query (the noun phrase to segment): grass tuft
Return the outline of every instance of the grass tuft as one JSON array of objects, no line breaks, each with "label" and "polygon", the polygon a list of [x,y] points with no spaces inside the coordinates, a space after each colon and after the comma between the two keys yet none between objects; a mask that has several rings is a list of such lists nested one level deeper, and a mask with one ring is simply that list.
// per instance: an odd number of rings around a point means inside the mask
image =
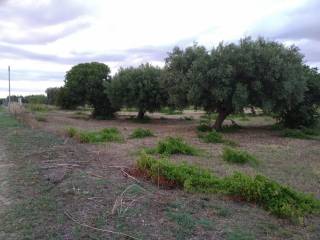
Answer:
[{"label": "grass tuft", "polygon": [[78,139],[81,143],[92,143],[113,142],[123,142],[123,137],[117,128],[107,128],[103,129],[100,131],[91,131],[93,132],[85,131],[81,131],[74,128],[68,128],[67,131],[67,135],[74,138]]},{"label": "grass tuft", "polygon": [[184,141],[182,138],[178,137],[168,137],[163,140],[159,141],[156,147],[156,148],[147,150],[150,153],[155,153],[167,155],[178,154],[189,155],[193,155],[195,156],[200,155],[201,151],[200,149],[195,148]]},{"label": "grass tuft", "polygon": [[290,138],[305,139],[317,139],[317,135],[318,137],[320,135],[320,131],[317,129],[306,128],[303,128],[299,129],[285,129],[281,131],[281,135],[284,137]]},{"label": "grass tuft", "polygon": [[206,143],[221,143],[232,146],[237,146],[238,144],[232,140],[224,139],[222,134],[214,130],[210,131],[212,132],[206,133],[199,133],[198,135],[200,139]]},{"label": "grass tuft", "polygon": [[254,202],[273,214],[280,217],[293,219],[300,218],[308,214],[316,212],[320,212],[320,201],[312,196],[294,190],[286,186],[280,184],[261,175],[253,177],[240,173],[234,173],[233,175],[222,178],[218,178],[211,172],[205,169],[185,163],[181,163],[175,164],[166,159],[162,159],[158,160],[142,151],[138,160],[137,165],[139,169],[147,172],[150,177],[155,179],[159,176],[163,177],[169,180],[174,181],[185,190],[189,192],[214,193],[222,193],[236,197],[248,202]]},{"label": "grass tuft", "polygon": [[151,130],[147,129],[139,128],[135,128],[137,129],[133,129],[135,130],[131,133],[130,138],[141,138],[150,137],[154,136],[154,135]]},{"label": "grass tuft", "polygon": [[258,162],[258,161],[255,156],[254,156],[243,150],[240,150],[228,147],[225,147],[223,150],[223,154],[222,156],[224,161],[230,162],[233,163],[237,163],[241,164],[248,163],[257,164]]},{"label": "grass tuft", "polygon": [[201,138],[204,142],[209,143],[224,143],[223,135],[222,134],[217,132],[214,130],[212,130],[212,131],[206,134],[199,134],[199,138]]}]

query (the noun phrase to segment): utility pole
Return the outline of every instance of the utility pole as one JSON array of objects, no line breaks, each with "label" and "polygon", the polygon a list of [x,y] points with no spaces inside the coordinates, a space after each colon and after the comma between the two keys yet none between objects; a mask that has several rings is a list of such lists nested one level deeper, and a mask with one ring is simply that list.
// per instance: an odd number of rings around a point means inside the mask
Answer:
[{"label": "utility pole", "polygon": [[9,100],[9,106],[8,104],[9,108],[11,104],[11,81],[10,77],[11,79],[10,72],[10,66],[8,66],[8,73],[9,87],[9,98],[8,102]]}]

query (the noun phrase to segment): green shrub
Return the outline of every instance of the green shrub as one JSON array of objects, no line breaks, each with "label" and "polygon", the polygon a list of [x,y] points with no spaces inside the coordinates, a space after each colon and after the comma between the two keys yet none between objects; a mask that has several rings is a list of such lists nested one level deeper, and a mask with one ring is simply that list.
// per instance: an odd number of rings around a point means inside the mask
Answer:
[{"label": "green shrub", "polygon": [[168,137],[163,140],[159,141],[155,149],[155,152],[161,154],[170,155],[174,154],[193,155],[200,155],[200,150],[193,147],[186,143],[182,138],[176,137]]},{"label": "green shrub", "polygon": [[130,138],[141,138],[150,137],[154,136],[154,135],[151,130],[147,129],[139,128],[138,128],[134,129],[134,130],[130,136]]},{"label": "green shrub", "polygon": [[302,131],[303,130],[297,129],[283,129],[281,135],[284,137],[291,138],[306,139],[310,139],[310,136],[309,136]]},{"label": "green shrub", "polygon": [[199,134],[199,136],[204,142],[209,143],[223,143],[224,141],[222,134],[217,132],[214,130],[206,134]]},{"label": "green shrub", "polygon": [[78,133],[77,129],[73,128],[74,127],[70,127],[66,129],[67,135],[72,138],[73,137],[75,137]]},{"label": "green shrub", "polygon": [[280,217],[295,218],[310,213],[314,212],[314,210],[320,211],[320,201],[309,195],[298,192],[286,186],[284,186],[263,176],[259,175],[252,177],[240,173],[236,173],[229,177],[226,177],[223,181],[224,189],[227,194],[240,197],[247,201],[256,203],[263,206],[267,210]]},{"label": "green shrub", "polygon": [[320,130],[315,128],[302,128],[300,129],[286,129],[282,130],[281,135],[284,137],[290,138],[307,139],[317,139],[317,135],[318,137],[320,134]]},{"label": "green shrub", "polygon": [[256,158],[245,151],[243,150],[234,149],[229,147],[227,147],[223,149],[223,156],[222,154],[223,160],[224,160],[228,162],[244,164],[245,163],[258,163],[258,161]]},{"label": "green shrub", "polygon": [[[175,164],[166,159],[162,159],[158,160],[151,156],[147,154],[143,151],[140,155],[140,157],[137,163],[138,168],[142,170],[146,170],[150,176],[155,178],[160,175],[164,177],[169,180],[175,181],[178,186],[182,187],[186,190],[192,192],[208,192],[208,188],[209,186],[213,187],[213,185],[218,183],[217,178],[213,175],[207,170],[202,169],[196,166],[184,163]],[[212,189],[209,190],[212,191]]]},{"label": "green shrub", "polygon": [[157,179],[158,175],[172,181],[175,181],[177,185],[189,192],[216,193],[222,193],[243,199],[244,201],[253,202],[260,205],[268,211],[277,216],[284,217],[292,219],[302,217],[307,214],[320,211],[320,201],[312,196],[294,190],[286,186],[284,186],[263,176],[259,175],[253,177],[240,173],[234,173],[233,175],[222,178],[218,178],[211,172],[196,166],[185,163],[181,163],[175,164],[166,159],[162,159],[158,160],[142,151],[137,163],[138,168],[147,172],[151,177]]},{"label": "green shrub", "polygon": [[123,138],[121,134],[117,128],[107,128],[103,129],[100,131],[91,131],[93,132],[85,131],[80,131],[73,128],[68,128],[67,131],[68,136],[77,138],[81,143],[92,143],[113,142],[122,142]]}]

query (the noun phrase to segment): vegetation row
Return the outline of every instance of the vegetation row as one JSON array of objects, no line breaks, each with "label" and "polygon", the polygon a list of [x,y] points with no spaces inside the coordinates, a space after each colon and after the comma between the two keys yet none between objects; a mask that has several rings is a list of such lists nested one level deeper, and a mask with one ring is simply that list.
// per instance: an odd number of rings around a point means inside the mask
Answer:
[{"label": "vegetation row", "polygon": [[160,176],[166,179],[174,182],[188,192],[217,193],[226,194],[241,200],[255,203],[261,206],[275,215],[281,217],[294,219],[298,219],[310,213],[319,212],[320,208],[320,201],[312,196],[294,190],[287,186],[282,185],[266,177],[259,175],[252,177],[238,172],[223,178],[218,177],[208,170],[192,165],[183,162],[175,164],[165,158],[157,159],[147,153],[142,152],[137,162],[138,169],[146,171],[148,175],[156,181]]}]

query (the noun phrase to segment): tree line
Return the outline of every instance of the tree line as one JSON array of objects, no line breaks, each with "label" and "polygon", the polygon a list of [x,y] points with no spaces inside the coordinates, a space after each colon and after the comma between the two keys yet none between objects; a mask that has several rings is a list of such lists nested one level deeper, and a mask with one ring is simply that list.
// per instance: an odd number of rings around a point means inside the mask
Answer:
[{"label": "tree line", "polygon": [[85,104],[89,104],[94,108],[93,117],[110,117],[122,107],[134,107],[138,109],[138,118],[143,118],[147,111],[152,112],[156,111],[163,107],[169,107],[175,109],[183,109],[190,106],[203,109],[208,113],[218,112],[218,116],[213,126],[216,130],[221,128],[224,120],[231,114],[244,111],[247,107],[260,108],[265,112],[272,114],[283,124],[287,127],[312,126],[319,118],[320,92],[320,75],[317,70],[305,64],[304,57],[296,46],[287,47],[275,41],[269,41],[262,38],[255,39],[245,38],[236,43],[221,43],[216,47],[209,50],[202,46],[195,44],[184,49],[176,47],[170,52],[165,60],[165,66],[160,68],[147,63],[136,67],[121,68],[112,78],[109,66],[97,62],[77,64],[66,74],[64,87],[47,89],[48,101],[67,109],[72,109]]}]

